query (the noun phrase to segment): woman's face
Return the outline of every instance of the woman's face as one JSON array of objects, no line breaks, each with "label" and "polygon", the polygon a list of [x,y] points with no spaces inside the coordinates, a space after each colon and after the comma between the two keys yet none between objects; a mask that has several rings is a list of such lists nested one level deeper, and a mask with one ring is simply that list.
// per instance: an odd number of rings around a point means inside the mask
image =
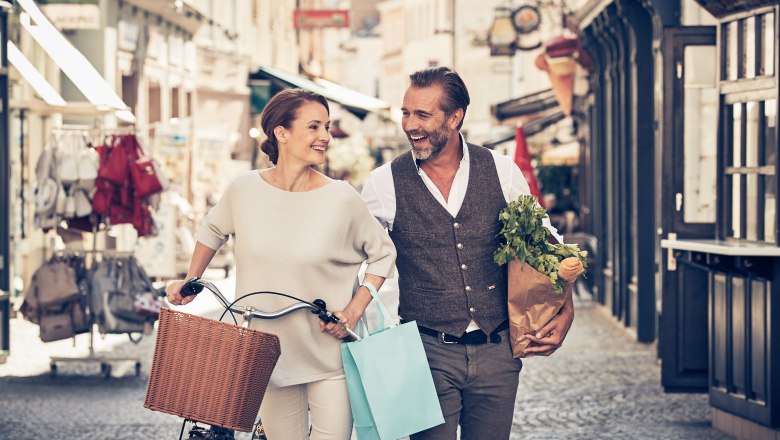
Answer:
[{"label": "woman's face", "polygon": [[290,129],[283,129],[283,136],[279,151],[280,159],[284,157],[306,163],[310,165],[321,165],[325,163],[328,144],[331,138],[329,131],[330,123],[328,112],[322,104],[314,102],[307,102],[298,108],[296,117],[291,124]]}]

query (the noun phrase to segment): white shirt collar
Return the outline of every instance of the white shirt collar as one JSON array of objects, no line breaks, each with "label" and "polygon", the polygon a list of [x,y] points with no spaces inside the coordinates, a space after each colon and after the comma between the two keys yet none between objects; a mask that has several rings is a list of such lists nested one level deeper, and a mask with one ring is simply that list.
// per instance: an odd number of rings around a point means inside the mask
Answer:
[{"label": "white shirt collar", "polygon": [[[465,139],[462,133],[458,132],[461,142],[462,149],[463,155],[460,165],[462,166],[469,163],[469,153]],[[411,157],[419,175],[420,170],[418,163],[413,154],[412,153]]]}]

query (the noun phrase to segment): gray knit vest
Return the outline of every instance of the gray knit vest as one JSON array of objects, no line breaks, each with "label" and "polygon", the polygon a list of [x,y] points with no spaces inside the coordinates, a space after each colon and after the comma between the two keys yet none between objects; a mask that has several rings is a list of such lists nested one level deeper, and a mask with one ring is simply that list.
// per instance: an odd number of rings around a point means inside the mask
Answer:
[{"label": "gray knit vest", "polygon": [[470,157],[470,169],[468,185],[462,207],[455,218],[434,198],[418,174],[410,151],[396,158],[391,165],[396,198],[396,211],[390,235],[397,249],[397,267],[399,274],[400,302],[399,313],[403,320],[416,321],[421,326],[456,336],[463,335],[472,318],[485,333],[490,333],[508,317],[507,306],[506,269],[493,262],[493,254],[499,244],[500,223],[497,215],[506,205],[492,153],[483,147],[467,144]]}]

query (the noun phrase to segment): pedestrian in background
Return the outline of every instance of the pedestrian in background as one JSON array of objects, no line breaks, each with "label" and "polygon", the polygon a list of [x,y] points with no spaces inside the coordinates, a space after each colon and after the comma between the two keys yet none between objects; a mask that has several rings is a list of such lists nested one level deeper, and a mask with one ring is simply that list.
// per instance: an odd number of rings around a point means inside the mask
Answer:
[{"label": "pedestrian in background", "polygon": [[[411,84],[404,95],[402,125],[411,145],[411,150],[372,172],[364,186],[362,194],[371,212],[389,231],[398,253],[400,316],[404,321],[417,321],[446,423],[410,437],[414,439],[455,439],[458,425],[463,439],[505,439],[509,438],[522,360],[513,358],[509,339],[506,270],[493,262],[493,254],[499,245],[499,212],[510,201],[530,192],[527,182],[512,159],[476,145],[466,143],[460,132],[470,99],[466,86],[456,71],[440,66],[410,74]],[[534,342],[523,355],[550,355],[561,345],[573,321],[573,305],[570,292],[560,313],[536,335],[528,336]],[[546,219],[546,225],[559,243],[562,239]]]},{"label": "pedestrian in background", "polygon": [[[236,296],[263,290],[287,293],[309,301],[322,298],[343,324],[352,329],[372,298],[367,288],[362,286],[353,294],[355,281],[362,262],[367,262],[365,279],[378,289],[393,270],[395,251],[389,236],[372,217],[359,195],[348,183],[331,179],[311,168],[325,163],[330,124],[328,103],[321,95],[298,89],[287,89],[274,96],[267,104],[261,116],[262,128],[267,137],[261,147],[275,166],[269,169],[253,170],[233,181],[201,225],[187,277],[200,277],[217,250],[232,234],[235,239],[236,269]],[[339,344],[348,335],[341,326],[320,323],[319,328],[309,313],[298,313],[276,320],[252,320],[251,327],[279,335],[282,351],[260,409],[260,416],[269,439],[303,439],[309,437],[309,420],[313,439],[346,439],[352,434],[352,420]],[[289,299],[271,295],[255,295],[246,299],[245,303],[261,310],[276,310],[291,304]],[[179,280],[168,285],[167,294],[171,304],[187,304],[193,297],[181,297],[180,291],[185,281]]]}]

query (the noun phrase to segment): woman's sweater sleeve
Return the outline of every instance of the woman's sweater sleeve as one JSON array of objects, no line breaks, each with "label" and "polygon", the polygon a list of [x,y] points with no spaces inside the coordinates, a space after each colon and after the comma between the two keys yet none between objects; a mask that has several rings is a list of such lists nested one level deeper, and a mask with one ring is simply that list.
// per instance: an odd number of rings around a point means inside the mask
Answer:
[{"label": "woman's sweater sleeve", "polygon": [[231,202],[231,194],[235,189],[235,185],[230,185],[223,194],[218,202],[209,212],[202,222],[195,240],[214,250],[217,250],[228,240],[229,236],[235,232]]},{"label": "woman's sweater sleeve", "polygon": [[353,218],[352,223],[354,246],[362,250],[366,255],[366,273],[386,278],[392,277],[394,273],[396,254],[396,250],[388,233],[372,215],[361,198],[355,193],[352,203]]}]

